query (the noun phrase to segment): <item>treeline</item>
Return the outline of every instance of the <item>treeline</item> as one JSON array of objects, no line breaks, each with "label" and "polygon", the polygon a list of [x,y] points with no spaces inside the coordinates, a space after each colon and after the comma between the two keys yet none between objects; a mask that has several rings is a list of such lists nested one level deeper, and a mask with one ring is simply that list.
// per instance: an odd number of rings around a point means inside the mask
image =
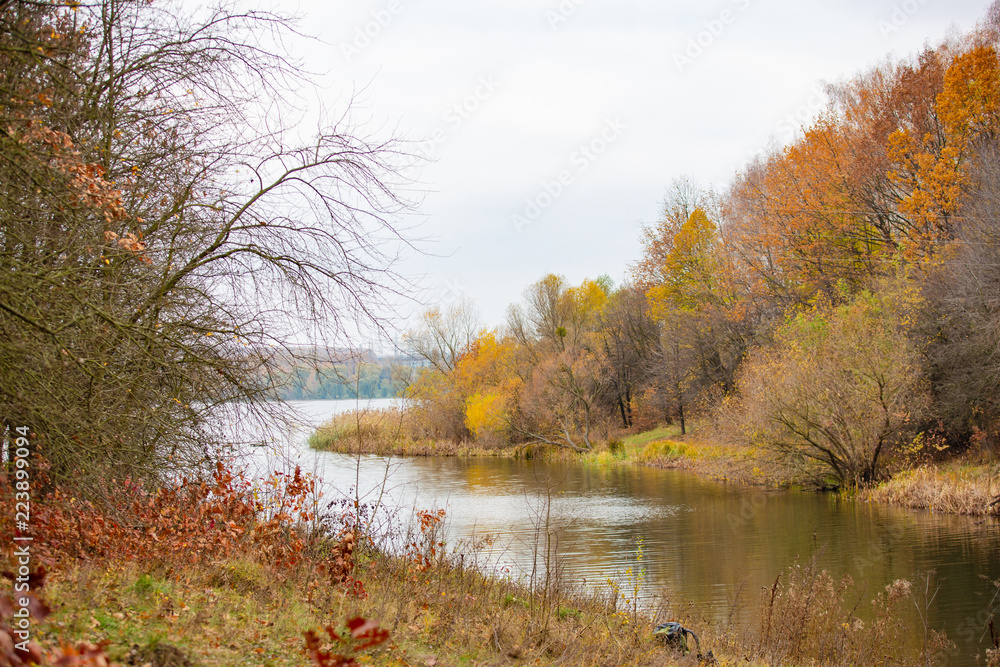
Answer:
[{"label": "treeline", "polygon": [[504,326],[481,331],[468,304],[428,312],[407,340],[430,365],[409,389],[425,429],[439,437],[474,438],[497,443],[540,442],[584,451],[619,429],[663,419],[684,426],[692,413],[715,426],[715,438],[769,447],[807,478],[823,484],[865,484],[886,476],[888,463],[948,449],[1000,455],[1000,7],[996,3],[975,30],[904,59],[889,59],[828,89],[830,106],[789,145],[771,150],[746,165],[722,192],[700,188],[688,179],[673,182],[659,223],[643,231],[643,253],[620,286],[603,277],[574,285],[548,274],[526,290],[521,302],[510,306]]},{"label": "treeline", "polygon": [[280,400],[328,400],[386,398],[399,397],[403,389],[402,385],[411,371],[410,367],[360,362],[352,368],[345,364],[326,364],[315,367],[299,367],[273,373],[277,384],[273,395]]}]

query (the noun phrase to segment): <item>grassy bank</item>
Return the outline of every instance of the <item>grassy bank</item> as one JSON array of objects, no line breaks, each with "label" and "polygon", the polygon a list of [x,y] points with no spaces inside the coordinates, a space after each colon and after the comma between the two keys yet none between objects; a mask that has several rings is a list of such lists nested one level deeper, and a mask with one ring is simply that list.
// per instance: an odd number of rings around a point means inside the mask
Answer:
[{"label": "grassy bank", "polygon": [[[641,464],[664,468],[685,469],[716,480],[752,485],[787,486],[795,481],[794,472],[767,458],[766,453],[752,447],[726,446],[691,438],[681,440],[675,427],[663,427],[626,437],[610,446],[582,456],[582,460],[602,465],[625,464]],[[898,471],[887,481],[860,491],[859,497],[865,500],[939,512],[977,516],[1000,516],[1000,464],[975,462],[961,456],[955,459]]]},{"label": "grassy bank", "polygon": [[[40,590],[52,612],[34,625],[33,634],[48,657],[41,664],[103,665],[126,664],[174,667],[181,665],[369,665],[442,667],[510,665],[657,666],[710,664],[759,666],[768,665],[924,664],[949,646],[932,632],[925,648],[904,650],[907,632],[896,613],[912,603],[909,584],[899,580],[874,596],[846,578],[836,582],[812,563],[789,566],[759,598],[758,622],[743,625],[733,616],[678,603],[647,611],[635,604],[635,576],[583,593],[558,577],[558,558],[552,556],[552,578],[539,577],[536,584],[483,574],[489,541],[449,546],[440,541],[443,514],[418,511],[414,529],[397,532],[395,556],[350,532],[305,534],[303,525],[282,521],[283,531],[258,530],[273,523],[265,517],[239,524],[248,534],[267,534],[266,539],[241,541],[226,556],[203,558],[212,547],[187,544],[192,536],[158,523],[159,544],[141,561],[128,558],[132,546],[117,533],[111,542],[90,541],[86,558],[71,547],[52,550],[47,559],[50,570]],[[654,625],[670,617],[699,633],[701,651],[712,652],[718,663],[705,663],[653,639]],[[873,614],[862,622],[851,610],[861,595],[872,599]],[[989,665],[1000,665],[996,654]]]},{"label": "grassy bank", "polygon": [[983,516],[989,515],[1000,516],[1000,464],[974,464],[958,460],[932,465],[926,465],[898,473],[890,480],[874,488],[863,491],[862,496],[868,500],[939,512]]},{"label": "grassy bank", "polygon": [[[365,592],[316,580],[305,571],[278,571],[260,561],[246,558],[209,565],[147,568],[125,563],[77,564],[54,574],[45,589],[53,611],[37,633],[43,645],[100,646],[111,663],[165,665],[320,665],[307,650],[304,632],[312,630],[322,638],[322,651],[355,658],[359,664],[432,666],[493,665],[665,666],[702,664],[696,658],[662,646],[651,636],[656,622],[666,617],[635,610],[615,593],[583,595],[555,588],[534,591],[511,580],[491,578],[447,559],[431,563],[359,553],[356,572]],[[884,664],[921,664],[923,656],[901,654],[899,647],[905,631],[894,615],[899,605],[909,605],[909,584],[898,582],[875,597],[876,618],[863,623],[844,610],[845,600],[859,591],[808,567],[791,567],[761,601],[761,624],[743,627],[710,621],[690,607],[677,610],[683,623],[698,632],[703,652],[711,650],[721,665]],[[362,640],[351,641],[346,620],[359,617],[375,623],[389,635],[381,644],[357,650]],[[332,641],[323,629],[332,627],[345,641]],[[947,648],[944,640],[936,640],[932,653]]]},{"label": "grassy bank", "polygon": [[662,426],[651,430],[618,438],[601,445],[591,452],[580,455],[582,461],[597,465],[638,464],[667,469],[684,469],[715,480],[752,485],[780,486],[789,483],[779,468],[765,461],[757,449],[748,447],[725,446],[698,438],[681,436],[678,426]]},{"label": "grassy bank", "polygon": [[[303,634],[310,629],[321,636],[325,651],[357,658],[362,663],[384,665],[489,665],[523,661],[528,664],[621,665],[676,665],[675,658],[652,640],[652,618],[616,614],[604,598],[551,591],[547,596],[507,580],[487,578],[475,570],[441,562],[428,563],[359,552],[355,572],[362,588],[337,586],[310,576],[307,571],[280,571],[251,558],[209,565],[146,569],[127,564],[77,565],[53,577],[45,591],[54,608],[39,634],[45,644],[67,641],[102,645],[113,662],[126,663],[139,650],[147,661],[162,664],[224,665],[312,665]],[[389,634],[386,642],[356,652],[352,650],[361,642],[332,641],[323,629],[330,627],[346,639],[350,634],[344,623],[357,616],[373,622]],[[187,662],[166,663],[167,655],[182,656]]]}]

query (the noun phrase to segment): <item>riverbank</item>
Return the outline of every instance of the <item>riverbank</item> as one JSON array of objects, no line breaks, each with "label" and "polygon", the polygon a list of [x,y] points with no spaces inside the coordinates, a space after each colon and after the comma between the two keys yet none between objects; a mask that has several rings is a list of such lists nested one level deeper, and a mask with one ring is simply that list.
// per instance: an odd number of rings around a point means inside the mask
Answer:
[{"label": "riverbank", "polygon": [[[692,436],[681,436],[677,426],[660,426],[647,431],[610,438],[590,451],[582,453],[560,448],[518,445],[510,446],[491,446],[473,442],[456,442],[412,437],[405,412],[398,410],[375,410],[340,414],[320,427],[309,437],[309,444],[314,449],[349,454],[375,454],[385,456],[479,456],[565,458],[595,465],[645,465],[668,469],[684,469],[704,477],[727,483],[782,488],[797,484],[796,472],[769,457],[766,452],[750,446],[723,445]],[[986,463],[959,456],[954,459],[898,471],[889,480],[859,492],[858,498],[910,508],[975,516],[1000,516],[1000,463]]]},{"label": "riverbank", "polygon": [[[277,474],[259,484],[220,466],[213,479],[185,481],[151,492],[126,482],[101,506],[55,493],[32,502],[33,542],[27,564],[7,551],[0,556],[0,572],[27,568],[31,596],[25,604],[0,595],[0,664],[22,665],[12,646],[30,636],[33,660],[45,665],[185,667],[195,665],[314,665],[352,667],[362,664],[439,666],[516,664],[647,665],[693,664],[691,660],[658,644],[653,636],[655,616],[639,609],[622,589],[580,592],[558,579],[555,564],[539,558],[553,576],[525,580],[490,574],[489,539],[449,546],[443,540],[444,511],[415,511],[413,518],[394,516],[369,536],[360,509],[321,501],[315,479],[301,473]],[[0,475],[0,505],[12,508],[14,490]],[[14,535],[14,512],[0,514],[0,534]],[[25,607],[25,619],[13,611]]]},{"label": "riverbank", "polygon": [[409,417],[406,411],[396,408],[378,408],[374,409],[352,411],[336,414],[317,428],[308,438],[308,445],[315,450],[354,455],[367,454],[382,456],[490,456],[513,457],[517,455],[517,448],[498,446],[489,446],[474,442],[439,439],[428,435],[413,435],[415,428],[408,422]]},{"label": "riverbank", "polygon": [[[795,484],[794,471],[767,457],[766,453],[752,447],[725,446],[693,438],[681,439],[676,428],[662,427],[624,438],[618,446],[582,455],[582,460],[602,465],[617,464],[639,464],[657,467],[682,469],[719,481],[753,486],[786,487]],[[974,516],[1000,516],[1000,464],[975,462],[964,456],[953,459],[898,471],[888,480],[857,492],[860,499],[915,509]]]},{"label": "riverbank", "polygon": [[[315,665],[323,664],[307,646],[304,633],[312,630],[319,639],[319,651],[357,659],[360,664],[449,666],[509,664],[640,665],[695,664],[658,646],[652,638],[654,622],[649,615],[617,612],[606,598],[553,591],[546,596],[510,580],[489,578],[469,567],[457,567],[441,559],[425,562],[360,550],[349,586],[336,585],[303,567],[279,571],[258,559],[246,557],[198,567],[178,565],[148,569],[131,564],[79,565],[55,574],[45,590],[54,611],[40,628],[39,640],[50,647],[60,642],[102,647],[110,661],[121,664],[186,665]],[[370,636],[352,638],[350,618],[375,624],[365,630]],[[368,641],[381,637],[386,641],[361,649]],[[344,640],[333,640],[326,627],[336,632]]]},{"label": "riverbank", "polygon": [[[186,491],[207,488],[190,482],[151,497],[133,493],[139,507],[152,507],[124,525],[113,525],[113,516],[75,499],[40,500],[38,528],[47,535],[31,585],[50,606],[31,622],[31,632],[45,658],[41,664],[189,666],[198,665],[376,665],[441,667],[487,665],[684,666],[701,664],[694,653],[711,651],[719,665],[924,664],[949,646],[929,630],[930,642],[916,651],[898,614],[912,603],[911,584],[900,580],[874,593],[846,578],[837,582],[812,561],[788,566],[761,597],[758,620],[748,624],[677,601],[649,611],[640,606],[636,595],[645,572],[641,551],[620,579],[582,591],[560,577],[558,563],[539,551],[537,577],[514,578],[493,572],[490,540],[449,545],[441,538],[447,517],[441,512],[417,511],[412,529],[398,528],[367,540],[350,512],[321,520],[280,499],[309,497],[309,480],[296,474],[262,504],[249,503],[248,487],[222,479],[209,496]],[[664,646],[652,636],[657,623],[674,618],[699,635],[688,654]],[[860,597],[871,600],[872,615],[861,621],[850,610]],[[273,507],[276,498],[282,511],[244,511],[249,507]],[[12,617],[0,613],[0,635]],[[213,527],[190,517],[215,517]],[[1,566],[14,567],[10,555]]]},{"label": "riverbank", "polygon": [[938,512],[982,516],[1000,516],[1000,464],[978,464],[957,460],[902,471],[889,480],[871,489],[863,490],[860,495],[867,500]]}]

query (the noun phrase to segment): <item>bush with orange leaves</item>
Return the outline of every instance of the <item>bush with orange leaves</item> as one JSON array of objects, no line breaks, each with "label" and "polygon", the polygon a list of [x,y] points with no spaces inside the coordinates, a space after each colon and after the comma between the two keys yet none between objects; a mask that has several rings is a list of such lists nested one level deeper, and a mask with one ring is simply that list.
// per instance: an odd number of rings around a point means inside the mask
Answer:
[{"label": "bush with orange leaves", "polygon": [[[210,478],[169,483],[153,491],[127,480],[118,483],[114,493],[103,494],[107,502],[100,504],[67,494],[58,487],[32,503],[32,591],[42,587],[46,569],[61,569],[81,560],[102,565],[134,561],[150,566],[198,566],[233,557],[248,556],[280,571],[303,565],[311,577],[317,574],[356,597],[367,596],[363,584],[354,577],[356,536],[351,516],[333,517],[343,528],[336,534],[329,533],[330,522],[315,522],[325,530],[308,531],[309,523],[315,521],[316,479],[297,468],[290,474],[277,472],[256,485],[219,462]],[[112,665],[101,644],[79,643],[44,649],[33,641],[27,652],[14,650],[16,634],[13,601],[0,597],[0,667],[42,664],[106,667]],[[33,622],[43,622],[49,611],[42,599],[32,592],[30,610]],[[0,505],[13,506],[13,491],[4,474],[0,473]],[[0,513],[0,534],[16,535],[12,512]],[[352,638],[370,639],[367,626],[358,634],[352,626]],[[44,479],[44,465],[38,465],[37,481]],[[316,647],[312,657],[327,655]],[[5,578],[15,576],[0,569]]]},{"label": "bush with orange leaves", "polygon": [[[106,494],[107,503],[99,504],[66,494],[58,488],[32,503],[32,532],[37,536],[33,548],[33,563],[51,568],[67,561],[115,562],[136,561],[151,565],[168,564],[202,564],[245,554],[279,569],[291,568],[306,558],[335,583],[356,588],[352,575],[355,534],[346,528],[335,537],[321,532],[308,532],[307,527],[315,518],[315,479],[298,468],[292,474],[275,473],[256,488],[244,475],[218,463],[211,478],[172,482],[152,491],[127,479],[117,484],[115,492]],[[0,533],[14,534],[13,514],[0,514]],[[12,490],[0,480],[0,500],[8,500]]]},{"label": "bush with orange leaves", "polygon": [[265,515],[263,504],[255,498],[251,484],[239,473],[235,474],[219,462],[210,480],[180,480],[152,492],[126,478],[106,505],[98,506],[88,500],[67,496],[58,488],[33,505],[32,527],[42,537],[35,551],[40,563],[54,564],[64,559],[91,560],[138,560],[148,563],[161,563],[169,559],[181,558],[195,564],[252,550],[279,564],[294,564],[300,556],[304,544],[298,532],[291,529],[294,519],[304,518],[301,501],[311,490],[313,481],[302,475],[298,468],[285,486],[277,510]]}]

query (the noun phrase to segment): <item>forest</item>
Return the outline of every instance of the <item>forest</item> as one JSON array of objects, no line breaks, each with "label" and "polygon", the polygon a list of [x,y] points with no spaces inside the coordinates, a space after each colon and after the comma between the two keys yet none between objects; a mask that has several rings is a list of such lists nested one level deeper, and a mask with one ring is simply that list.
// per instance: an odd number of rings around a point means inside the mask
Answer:
[{"label": "forest", "polygon": [[1000,451],[1000,169],[1000,14],[995,6],[973,32],[937,43],[908,58],[890,58],[826,88],[830,104],[786,145],[767,149],[741,168],[725,189],[700,188],[694,176],[672,182],[659,220],[642,231],[642,250],[621,285],[602,275],[573,285],[560,275],[543,275],[508,309],[505,324],[488,330],[477,322],[473,302],[431,309],[407,336],[408,350],[429,365],[407,391],[415,403],[414,430],[434,437],[494,444],[538,443],[583,452],[615,438],[615,433],[667,421],[685,432],[692,419],[711,426],[715,440],[763,447],[795,469],[797,477],[823,486],[868,485],[888,477],[888,461],[902,452],[925,458],[968,451],[995,461]]}]

